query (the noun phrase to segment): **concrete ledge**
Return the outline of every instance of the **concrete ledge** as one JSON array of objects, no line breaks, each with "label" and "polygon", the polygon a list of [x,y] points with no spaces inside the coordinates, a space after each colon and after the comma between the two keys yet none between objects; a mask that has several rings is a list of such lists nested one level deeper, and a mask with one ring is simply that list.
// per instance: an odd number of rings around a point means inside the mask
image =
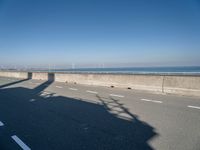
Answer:
[{"label": "concrete ledge", "polygon": [[34,72],[32,74],[32,79],[41,80],[48,80],[48,73],[42,73],[36,72],[38,73]]},{"label": "concrete ledge", "polygon": [[25,79],[28,78],[28,73],[26,72],[4,72],[0,71],[0,76],[4,77],[8,77],[19,78]]},{"label": "concrete ledge", "polygon": [[162,92],[167,93],[178,94],[185,95],[196,96],[200,96],[200,77],[196,76],[165,76],[163,85],[164,87],[164,91]]},{"label": "concrete ledge", "polygon": [[163,78],[162,76],[144,75],[126,75],[106,74],[64,74],[56,73],[55,76],[55,81],[62,82],[66,82],[73,83],[75,82],[81,84],[95,85],[104,86],[111,86],[124,88],[128,88],[144,90],[157,91],[162,92],[162,82]]},{"label": "concrete ledge", "polygon": [[52,73],[32,72],[34,73],[26,72],[6,72],[0,71],[0,76],[6,77],[23,78],[30,78],[40,80],[54,80],[58,82],[63,82],[74,83],[91,85],[104,86],[111,86],[123,88],[129,88],[139,90],[143,90],[155,92],[175,94],[193,96],[199,96],[200,98],[200,76],[184,76],[178,75],[174,76],[156,75],[136,75],[114,74],[88,74],[56,73]]}]

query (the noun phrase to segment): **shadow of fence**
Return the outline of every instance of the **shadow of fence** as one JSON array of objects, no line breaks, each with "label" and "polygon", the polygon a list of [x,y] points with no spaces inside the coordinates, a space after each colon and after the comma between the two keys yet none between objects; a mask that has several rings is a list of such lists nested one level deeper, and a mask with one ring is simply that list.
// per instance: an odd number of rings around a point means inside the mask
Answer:
[{"label": "shadow of fence", "polygon": [[[58,96],[50,92],[44,90],[53,82],[55,77],[54,74],[48,73],[48,80],[37,87],[33,89],[31,89],[20,87],[0,89],[0,112],[2,121],[3,120],[8,124],[10,128],[15,130],[18,133],[20,133],[20,137],[25,140],[28,145],[33,149],[39,149],[58,150],[62,149],[79,150],[90,150],[88,149],[103,150],[152,150],[153,148],[149,145],[149,141],[159,135],[158,134],[153,127],[147,123],[140,120],[136,115],[131,113],[126,107],[117,100],[113,99],[107,99],[97,96],[101,104],[90,103],[83,100],[71,98],[70,97]],[[0,149],[8,149],[4,139],[4,135],[0,133]],[[119,116],[123,114],[129,115],[128,119],[124,119]],[[114,113],[112,113],[113,110],[118,110]]]}]

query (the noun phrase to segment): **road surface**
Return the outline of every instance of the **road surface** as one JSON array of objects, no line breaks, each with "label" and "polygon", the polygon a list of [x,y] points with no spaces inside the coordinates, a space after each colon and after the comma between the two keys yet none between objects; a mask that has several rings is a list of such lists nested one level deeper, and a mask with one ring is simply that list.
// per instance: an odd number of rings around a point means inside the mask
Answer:
[{"label": "road surface", "polygon": [[18,150],[22,149],[27,150],[31,149],[36,150],[128,150],[200,150],[200,98],[169,95],[153,94],[131,89],[125,89],[105,87],[90,86],[84,85],[25,79],[27,80],[0,77],[0,150]]}]

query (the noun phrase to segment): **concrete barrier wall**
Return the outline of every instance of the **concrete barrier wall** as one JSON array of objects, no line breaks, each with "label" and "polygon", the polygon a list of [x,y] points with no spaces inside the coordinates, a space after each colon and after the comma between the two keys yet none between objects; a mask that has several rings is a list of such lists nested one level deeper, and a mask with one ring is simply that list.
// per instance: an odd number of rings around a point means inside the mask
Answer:
[{"label": "concrete barrier wall", "polygon": [[81,84],[95,85],[104,86],[112,86],[116,87],[129,88],[143,90],[155,91],[162,92],[162,88],[163,76],[142,75],[125,75],[105,74],[62,74],[56,73],[55,76],[55,81],[62,82],[68,82],[73,83],[75,82]]},{"label": "concrete barrier wall", "polygon": [[41,80],[48,80],[48,73],[34,72],[32,74],[32,79]]},{"label": "concrete barrier wall", "polygon": [[200,96],[200,76],[165,76],[163,83],[163,87],[164,93],[169,93],[185,95],[198,96]]},{"label": "concrete barrier wall", "polygon": [[16,78],[20,78],[24,79],[28,78],[28,73],[26,72],[4,72],[0,71],[0,76],[5,77],[9,77],[13,78],[11,77]]},{"label": "concrete barrier wall", "polygon": [[82,84],[92,85],[103,86],[111,86],[125,88],[129,88],[139,90],[143,90],[163,93],[167,93],[184,95],[195,96],[199,96],[200,98],[200,76],[180,76],[182,75],[175,76],[153,75],[137,75],[103,74],[78,74],[56,73],[46,73],[36,72],[32,73],[22,72],[4,72],[0,71],[0,76],[8,77],[23,78],[30,78],[40,80],[54,80],[60,82],[64,82]]}]

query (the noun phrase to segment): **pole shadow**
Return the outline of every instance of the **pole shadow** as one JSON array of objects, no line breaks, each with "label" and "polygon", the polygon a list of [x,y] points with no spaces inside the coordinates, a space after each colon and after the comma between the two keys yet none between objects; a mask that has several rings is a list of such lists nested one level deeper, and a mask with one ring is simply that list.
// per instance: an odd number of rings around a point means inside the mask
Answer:
[{"label": "pole shadow", "polygon": [[16,84],[29,80],[33,79],[32,78],[32,73],[30,72],[29,71],[26,79],[24,79],[17,81],[9,83],[2,85],[0,85],[0,88],[2,88]]},{"label": "pole shadow", "polygon": [[[68,150],[118,150],[154,150],[149,144],[149,141],[159,135],[156,133],[154,127],[143,121],[141,121],[137,115],[133,114],[122,104],[118,100],[112,99],[108,99],[98,96],[99,104],[87,102],[83,100],[71,98],[69,97],[59,96],[53,93],[45,91],[45,88],[49,86],[54,80],[54,76],[50,75],[48,80],[34,89],[30,89],[22,87],[0,89],[0,117],[7,125],[11,133],[17,135],[33,149],[42,150],[42,149],[55,150],[67,149]],[[4,139],[6,135],[0,135],[0,149],[6,149],[8,145]],[[129,115],[128,120],[119,116],[123,114]],[[112,110],[118,110],[113,114]],[[17,149],[11,146],[10,149]]]}]

